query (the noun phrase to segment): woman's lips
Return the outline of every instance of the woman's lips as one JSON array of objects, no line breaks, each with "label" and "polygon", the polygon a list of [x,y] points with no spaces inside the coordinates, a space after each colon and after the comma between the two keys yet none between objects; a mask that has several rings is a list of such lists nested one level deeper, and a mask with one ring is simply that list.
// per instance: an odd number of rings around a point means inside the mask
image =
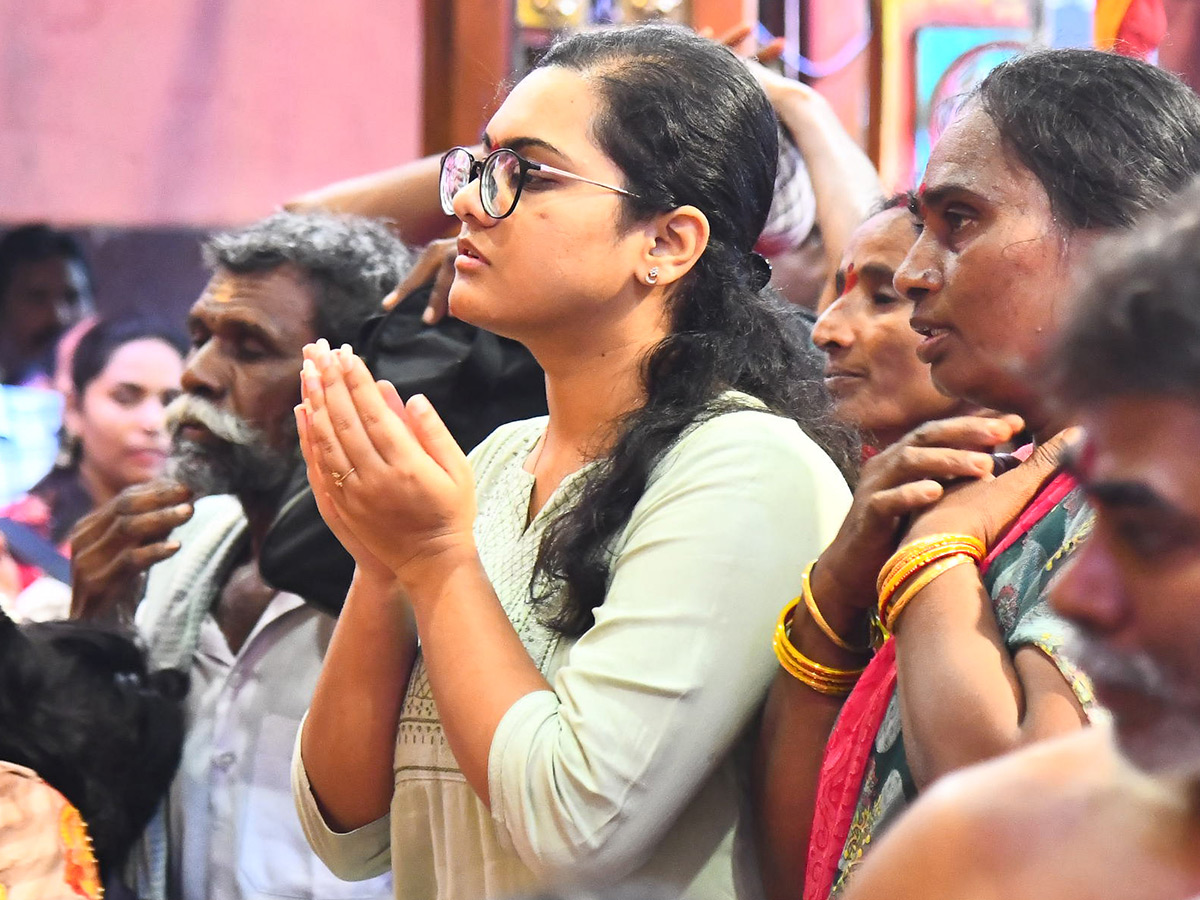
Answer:
[{"label": "woman's lips", "polygon": [[159,466],[163,464],[167,457],[167,452],[162,449],[134,449],[129,452],[129,457],[136,463],[143,466]]},{"label": "woman's lips", "polygon": [[826,369],[824,376],[824,382],[828,391],[833,394],[843,393],[854,389],[863,382],[866,373],[841,369]]},{"label": "woman's lips", "polygon": [[470,240],[459,237],[457,244],[457,255],[454,262],[456,271],[468,271],[480,268],[488,264],[488,260]]}]

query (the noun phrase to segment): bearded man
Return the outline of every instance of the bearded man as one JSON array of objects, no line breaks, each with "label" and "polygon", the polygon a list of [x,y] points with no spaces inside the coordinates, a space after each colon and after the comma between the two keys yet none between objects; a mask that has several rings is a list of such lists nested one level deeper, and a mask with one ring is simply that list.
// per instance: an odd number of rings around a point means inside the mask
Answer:
[{"label": "bearded man", "polygon": [[392,895],[388,878],[349,885],[335,878],[307,847],[290,796],[288,763],[335,621],[294,594],[279,591],[265,583],[258,566],[265,539],[296,494],[299,454],[295,417],[303,346],[322,337],[335,344],[354,341],[362,325],[410,266],[409,252],[381,226],[362,219],[282,212],[240,231],[216,235],[204,247],[212,278],[188,314],[192,346],[182,380],[183,395],[169,409],[173,446],[167,479],[130,488],[82,521],[73,538],[74,617],[134,622],[149,650],[151,668],[181,668],[191,675],[184,755],[162,820],[147,831],[134,881],[142,900],[241,900],[245,898],[382,898]]}]

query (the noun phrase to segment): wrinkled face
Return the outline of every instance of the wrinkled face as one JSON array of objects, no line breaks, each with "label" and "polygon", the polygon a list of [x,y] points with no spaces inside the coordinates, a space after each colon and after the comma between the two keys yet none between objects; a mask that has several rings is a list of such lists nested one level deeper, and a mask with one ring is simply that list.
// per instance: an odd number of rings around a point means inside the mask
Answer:
[{"label": "wrinkled face", "polygon": [[304,345],[316,339],[314,292],[299,270],[287,265],[263,273],[237,274],[218,271],[188,315],[193,345],[182,379],[183,394],[169,412],[173,441],[171,472],[200,493],[268,493],[285,481],[299,452],[292,407],[299,402],[299,373]]},{"label": "wrinkled face", "polygon": [[82,451],[80,465],[117,493],[125,487],[156,477],[163,470],[169,448],[165,409],[179,393],[183,361],[176,349],[159,339],[139,339],[123,344],[112,353],[105,368],[86,386],[81,396],[72,394],[66,408],[65,419],[68,429],[80,439]]},{"label": "wrinkled face", "polygon": [[1200,782],[1200,461],[1200,407],[1190,400],[1148,395],[1131,395],[1103,402],[1080,417],[1089,439],[1075,466],[1097,512],[1093,531],[1055,587],[1054,607],[1081,627],[1083,634],[1077,652],[1081,663],[1094,679],[1098,700],[1113,712],[1118,745],[1134,764],[1151,773],[1182,774]]},{"label": "wrinkled face", "polygon": [[836,298],[821,306],[813,332],[814,343],[828,355],[824,379],[839,419],[869,434],[877,446],[886,446],[927,420],[951,415],[960,403],[938,392],[931,381],[928,367],[915,356],[920,338],[908,324],[913,304],[898,293],[893,285],[894,272],[904,259],[916,237],[916,222],[907,208],[895,208],[879,214],[864,222],[853,234],[836,276]]},{"label": "wrinkled face", "polygon": [[1009,156],[990,117],[972,103],[946,131],[934,148],[918,198],[924,229],[896,274],[895,285],[913,304],[912,327],[922,335],[917,355],[931,366],[933,380],[943,392],[1007,412],[1029,415],[1040,407],[1040,396],[1030,373],[1043,358],[1068,315],[1072,262],[1080,249],[1055,222],[1046,191],[1032,173]]},{"label": "wrinkled face", "polygon": [[[491,219],[481,205],[478,180],[469,182],[454,198],[454,209],[462,224],[454,283],[450,295],[451,310],[457,317],[508,336],[522,339],[568,324],[575,328],[604,312],[605,305],[633,282],[641,245],[636,228],[622,234],[618,229],[622,195],[593,185],[530,173],[513,213],[504,219]],[[507,146],[529,159],[605,184],[625,188],[625,175],[595,144],[589,132],[599,107],[590,83],[575,72],[550,67],[533,71],[517,85],[488,124],[485,139],[486,150]]]},{"label": "wrinkled face", "polygon": [[48,259],[19,263],[14,267],[4,300],[0,307],[3,311],[2,326],[11,345],[20,348],[25,359],[33,359],[49,351],[55,339],[61,332],[92,312],[92,300],[85,270],[79,261],[64,257],[53,257]]}]

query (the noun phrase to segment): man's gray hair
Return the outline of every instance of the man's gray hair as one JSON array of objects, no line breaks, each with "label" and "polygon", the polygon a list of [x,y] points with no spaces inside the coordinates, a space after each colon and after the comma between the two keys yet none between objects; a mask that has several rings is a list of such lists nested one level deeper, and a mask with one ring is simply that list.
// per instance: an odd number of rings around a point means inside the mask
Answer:
[{"label": "man's gray hair", "polygon": [[265,272],[290,264],[306,275],[313,288],[317,336],[327,338],[334,346],[355,342],[363,321],[379,311],[380,301],[397,285],[412,266],[414,253],[380,223],[362,217],[315,212],[279,212],[244,228],[212,235],[203,246],[204,259],[209,268],[242,275]]}]

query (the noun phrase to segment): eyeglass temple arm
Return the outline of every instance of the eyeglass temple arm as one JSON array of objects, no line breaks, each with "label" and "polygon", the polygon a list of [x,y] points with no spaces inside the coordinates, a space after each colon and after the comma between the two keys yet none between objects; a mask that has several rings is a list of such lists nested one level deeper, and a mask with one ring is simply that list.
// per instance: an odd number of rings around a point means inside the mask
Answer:
[{"label": "eyeglass temple arm", "polygon": [[531,168],[553,174],[562,177],[600,187],[631,197],[637,197],[637,195],[627,190],[616,186],[593,180],[577,174],[565,171],[543,163],[532,164]]},{"label": "eyeglass temple arm", "polygon": [[[441,206],[439,191],[442,152],[395,167],[351,178],[309,191],[286,202],[284,208],[297,212],[325,210],[340,213],[349,213],[388,220],[404,241],[414,245],[422,245],[457,232],[459,223],[448,216]],[[473,157],[484,152],[481,144],[464,147]]]}]

